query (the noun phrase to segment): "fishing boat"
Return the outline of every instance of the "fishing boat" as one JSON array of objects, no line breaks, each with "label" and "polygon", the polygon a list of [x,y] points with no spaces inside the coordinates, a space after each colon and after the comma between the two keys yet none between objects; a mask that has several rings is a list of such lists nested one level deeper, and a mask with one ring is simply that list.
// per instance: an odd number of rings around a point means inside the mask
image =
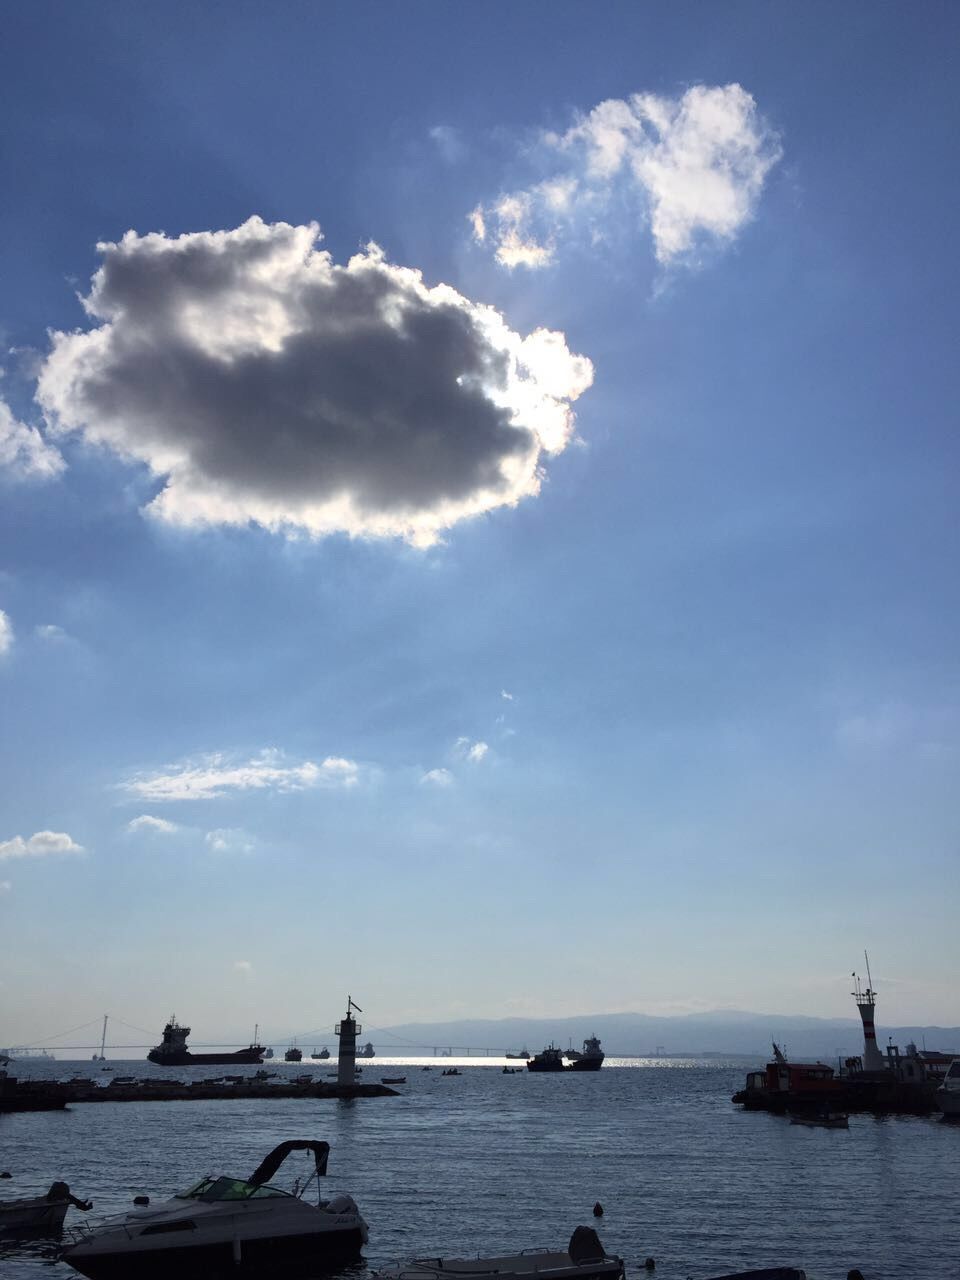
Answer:
[{"label": "fishing boat", "polygon": [[381,1077],[381,1083],[385,1085],[405,1084],[407,1080],[406,1076],[401,1076],[397,1077]]},{"label": "fishing boat", "polygon": [[302,1052],[295,1042],[285,1051],[284,1060],[287,1062],[300,1062],[303,1056]]},{"label": "fishing boat", "polygon": [[624,1264],[621,1258],[606,1253],[595,1231],[589,1227],[578,1227],[574,1232],[566,1251],[524,1251],[516,1254],[468,1259],[454,1258],[420,1258],[400,1267],[377,1272],[381,1280],[499,1280],[624,1280]]},{"label": "fishing boat", "polygon": [[[310,1140],[291,1140],[277,1146],[247,1180],[211,1174],[172,1199],[105,1220],[99,1227],[77,1231],[74,1243],[63,1252],[62,1260],[92,1280],[171,1280],[219,1280],[249,1271],[271,1274],[285,1264],[314,1267],[345,1263],[358,1258],[369,1231],[353,1199],[343,1194],[326,1201],[319,1197],[319,1179],[326,1174],[329,1144]],[[312,1152],[319,1199],[315,1206],[301,1197],[312,1176],[290,1193],[268,1183],[290,1153],[299,1149]]]},{"label": "fishing boat", "polygon": [[375,1055],[375,1050],[372,1042],[367,1042],[362,1048],[357,1051],[356,1056],[361,1058],[372,1059]]},{"label": "fishing boat", "polygon": [[[170,1019],[164,1028],[161,1043],[153,1048],[147,1055],[148,1060],[162,1066],[262,1064],[265,1053],[264,1048],[257,1043],[251,1043],[247,1048],[225,1053],[192,1053],[187,1047],[186,1041],[192,1030],[177,1023],[175,1014]],[[255,1030],[255,1042],[258,1037]]]},{"label": "fishing boat", "polygon": [[23,1239],[56,1234],[62,1229],[66,1214],[71,1205],[85,1212],[92,1208],[92,1202],[80,1200],[72,1195],[67,1184],[59,1181],[53,1183],[45,1195],[0,1201],[0,1238],[6,1239],[17,1238]]}]

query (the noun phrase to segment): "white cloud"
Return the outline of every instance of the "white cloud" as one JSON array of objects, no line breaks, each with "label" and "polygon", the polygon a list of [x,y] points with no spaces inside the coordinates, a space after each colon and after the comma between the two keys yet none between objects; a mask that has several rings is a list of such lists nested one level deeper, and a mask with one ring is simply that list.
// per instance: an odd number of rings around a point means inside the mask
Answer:
[{"label": "white cloud", "polygon": [[283,753],[270,749],[245,762],[232,763],[222,754],[212,754],[174,766],[164,772],[139,774],[121,785],[123,789],[141,798],[155,802],[214,799],[231,792],[264,789],[288,792],[317,788],[341,788],[354,786],[359,781],[360,771],[355,761],[331,756],[318,763],[309,760],[298,763],[287,763]]},{"label": "white cloud", "polygon": [[0,860],[28,857],[43,857],[53,854],[79,854],[84,851],[82,846],[76,842],[66,833],[45,830],[35,833],[26,840],[18,835],[9,840],[0,842]]},{"label": "white cloud", "polygon": [[148,831],[165,834],[176,833],[180,826],[167,820],[150,815],[143,814],[127,823],[127,831],[131,833],[142,831]]},{"label": "white cloud", "polygon": [[13,644],[14,636],[13,627],[7,614],[0,608],[0,657],[10,651]]},{"label": "white cloud", "polygon": [[53,643],[57,643],[65,641],[69,639],[68,633],[61,627],[55,624],[38,624],[35,628],[35,634],[39,639]]},{"label": "white cloud", "polygon": [[505,700],[512,701],[514,700],[514,695],[502,688],[500,697]]},{"label": "white cloud", "polygon": [[12,888],[12,882],[5,880],[0,880],[0,895],[11,892]]},{"label": "white cloud", "polygon": [[230,853],[247,854],[253,852],[256,844],[251,837],[240,829],[230,828],[222,828],[208,831],[204,838],[209,849],[215,853]]},{"label": "white cloud", "polygon": [[453,775],[445,768],[434,768],[424,773],[420,780],[421,784],[439,787],[448,787],[452,785],[454,781]]},{"label": "white cloud", "polygon": [[489,751],[488,743],[482,741],[471,742],[468,737],[459,737],[455,745],[455,749],[458,755],[473,763],[480,763]]},{"label": "white cloud", "polygon": [[144,462],[164,485],[146,510],[176,525],[255,523],[279,532],[403,538],[427,546],[457,522],[539,493],[545,456],[561,452],[575,436],[571,403],[592,384],[592,363],[568,350],[562,334],[537,330],[525,337],[510,329],[500,313],[442,284],[427,288],[419,271],[392,265],[374,244],[342,266],[316,247],[320,229],[251,219],[237,229],[180,236],[126,234],[120,242],[99,245],[103,260],[83,305],[98,327],[87,332],[55,333],[36,392],[52,430],[77,432],[123,457]]},{"label": "white cloud", "polygon": [[247,960],[237,960],[233,962],[233,967],[236,971],[247,974],[251,973],[253,969],[252,961]]},{"label": "white cloud", "polygon": [[527,190],[504,195],[488,207],[480,206],[470,215],[476,242],[494,244],[496,259],[506,266],[543,267],[554,259],[558,238],[588,224],[593,239],[602,238],[602,225],[625,196],[638,202],[640,215],[649,223],[658,262],[691,261],[698,246],[705,242],[730,242],[753,217],[767,174],[781,156],[780,141],[758,112],[754,98],[737,83],[724,86],[694,86],[677,99],[644,93],[600,103],[563,134],[547,133],[541,137],[541,150],[561,157],[566,168]]},{"label": "white cloud", "polygon": [[37,429],[16,419],[8,405],[0,399],[0,468],[5,469],[16,478],[51,478],[64,470],[65,464],[60,452],[48,443]]}]

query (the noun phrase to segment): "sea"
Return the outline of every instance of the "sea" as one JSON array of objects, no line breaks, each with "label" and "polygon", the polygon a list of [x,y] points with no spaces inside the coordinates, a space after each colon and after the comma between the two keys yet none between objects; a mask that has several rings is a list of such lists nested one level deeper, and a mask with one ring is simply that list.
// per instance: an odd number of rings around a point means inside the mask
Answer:
[{"label": "sea", "polygon": [[[702,1280],[756,1267],[802,1267],[810,1280],[843,1280],[854,1267],[868,1280],[957,1280],[960,1275],[960,1126],[939,1118],[851,1116],[849,1130],[812,1129],[763,1113],[745,1113],[730,1101],[750,1065],[739,1061],[609,1058],[599,1073],[504,1074],[502,1058],[379,1058],[363,1064],[363,1082],[405,1074],[396,1097],[331,1100],[197,1101],[74,1105],[64,1112],[0,1115],[0,1167],[13,1175],[0,1183],[0,1200],[43,1193],[53,1180],[66,1180],[76,1196],[95,1201],[87,1216],[70,1209],[66,1225],[127,1210],[137,1194],[161,1200],[210,1173],[246,1178],[277,1143],[292,1138],[324,1139],[332,1145],[324,1196],[346,1191],[355,1198],[371,1230],[361,1276],[416,1257],[468,1257],[564,1247],[577,1224],[595,1225],[606,1249],[625,1258],[628,1278],[638,1279],[647,1258],[655,1260],[654,1280]],[[143,1061],[129,1062],[36,1062],[16,1064],[18,1077],[111,1079],[113,1074],[207,1078],[218,1073],[210,1067],[163,1069]],[[56,1241],[0,1248],[1,1280],[59,1280],[76,1274],[58,1259]],[[285,1188],[308,1173],[308,1156],[296,1153],[273,1180]],[[310,1071],[323,1080],[331,1064],[266,1064],[280,1078]],[[296,1280],[303,1272],[274,1269],[268,1280]]]}]

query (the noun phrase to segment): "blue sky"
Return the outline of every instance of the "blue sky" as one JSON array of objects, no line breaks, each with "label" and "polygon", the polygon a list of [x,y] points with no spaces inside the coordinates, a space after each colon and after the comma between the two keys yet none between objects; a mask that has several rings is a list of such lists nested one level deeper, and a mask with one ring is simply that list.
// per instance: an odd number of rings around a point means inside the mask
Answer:
[{"label": "blue sky", "polygon": [[960,725],[958,669],[955,74],[956,10],[950,5],[624,4],[152,6],[8,6],[0,63],[3,199],[0,244],[0,701],[0,893],[5,1041],[36,1039],[106,1010],[151,1027],[174,1009],[206,1035],[242,1033],[257,1020],[275,1036],[331,1023],[351,989],[374,1025],[423,1018],[733,1007],[831,1016],[850,1011],[847,976],[868,945],[889,1020],[960,1021],[956,984]]}]

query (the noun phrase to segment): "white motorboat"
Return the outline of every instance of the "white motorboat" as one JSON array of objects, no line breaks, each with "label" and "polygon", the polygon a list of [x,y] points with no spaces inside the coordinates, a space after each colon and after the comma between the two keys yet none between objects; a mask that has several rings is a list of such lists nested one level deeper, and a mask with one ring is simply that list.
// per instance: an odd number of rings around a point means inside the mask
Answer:
[{"label": "white motorboat", "polygon": [[942,1085],[937,1089],[935,1096],[937,1104],[945,1117],[960,1118],[960,1057],[952,1061],[944,1077]]},{"label": "white motorboat", "polygon": [[293,1140],[278,1145],[248,1180],[210,1176],[172,1199],[109,1219],[96,1228],[76,1233],[76,1243],[62,1253],[62,1260],[92,1280],[146,1280],[174,1275],[179,1280],[214,1280],[254,1273],[275,1275],[277,1267],[289,1263],[313,1269],[357,1258],[367,1238],[367,1227],[352,1197],[341,1195],[314,1205],[301,1198],[303,1191],[290,1193],[268,1184],[291,1150],[307,1150],[313,1152],[317,1179],[325,1174],[329,1147],[326,1142]]},{"label": "white motorboat", "polygon": [[528,1250],[512,1255],[470,1259],[427,1258],[414,1260],[403,1266],[378,1272],[382,1280],[505,1280],[624,1280],[624,1264],[621,1258],[606,1254],[596,1232],[591,1227],[577,1227],[574,1232],[567,1250],[555,1252]]},{"label": "white motorboat", "polygon": [[67,1184],[63,1182],[54,1182],[45,1196],[31,1197],[0,1201],[0,1238],[28,1238],[47,1235],[55,1235],[61,1231],[66,1214],[71,1204],[85,1212],[91,1207],[91,1203],[82,1201],[72,1195]]}]

